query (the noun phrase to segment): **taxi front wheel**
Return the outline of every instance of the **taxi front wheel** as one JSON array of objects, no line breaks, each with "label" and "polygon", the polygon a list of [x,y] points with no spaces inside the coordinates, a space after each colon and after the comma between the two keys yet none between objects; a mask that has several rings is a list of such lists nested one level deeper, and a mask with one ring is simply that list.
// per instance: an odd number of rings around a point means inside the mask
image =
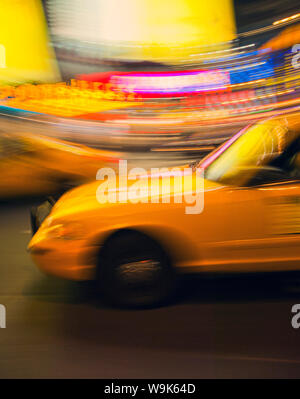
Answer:
[{"label": "taxi front wheel", "polygon": [[171,265],[169,258],[156,242],[142,234],[134,232],[128,232],[116,236],[108,242],[99,257],[98,274],[98,283],[106,301],[113,306],[135,308],[143,308],[159,306],[171,300],[174,296],[176,284],[176,274]]}]

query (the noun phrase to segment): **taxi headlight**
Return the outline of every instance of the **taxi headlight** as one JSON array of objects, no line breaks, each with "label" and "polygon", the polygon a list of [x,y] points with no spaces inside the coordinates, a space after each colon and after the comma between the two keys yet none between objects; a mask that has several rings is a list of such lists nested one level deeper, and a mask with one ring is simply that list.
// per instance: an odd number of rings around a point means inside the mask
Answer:
[{"label": "taxi headlight", "polygon": [[49,239],[55,239],[74,240],[78,240],[83,239],[84,235],[84,233],[83,226],[79,223],[71,222],[69,223],[59,223],[49,227],[47,229],[45,232],[45,236]]}]

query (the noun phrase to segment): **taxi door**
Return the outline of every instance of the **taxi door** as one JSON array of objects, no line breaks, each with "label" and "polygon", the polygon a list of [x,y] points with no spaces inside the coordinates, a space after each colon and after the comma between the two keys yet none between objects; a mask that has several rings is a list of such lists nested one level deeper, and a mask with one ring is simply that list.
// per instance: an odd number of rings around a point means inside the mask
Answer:
[{"label": "taxi door", "polygon": [[260,193],[265,213],[265,230],[266,236],[261,243],[264,248],[265,269],[291,270],[300,268],[300,183],[299,179],[292,179],[286,181],[263,185],[255,188]]},{"label": "taxi door", "polygon": [[261,183],[249,186],[224,190],[221,195],[215,196],[213,206],[204,207],[203,216],[216,222],[205,227],[206,242],[202,249],[205,260],[204,266],[221,271],[260,271],[297,269],[300,265],[300,183],[295,179],[275,181],[271,183]]}]

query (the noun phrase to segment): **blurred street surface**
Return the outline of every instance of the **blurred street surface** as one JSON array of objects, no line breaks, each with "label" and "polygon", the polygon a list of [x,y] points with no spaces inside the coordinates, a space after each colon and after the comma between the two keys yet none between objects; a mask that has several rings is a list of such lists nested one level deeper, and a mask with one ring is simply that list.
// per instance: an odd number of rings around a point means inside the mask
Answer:
[{"label": "blurred street surface", "polygon": [[97,298],[93,285],[73,283],[45,276],[34,266],[26,252],[26,246],[30,238],[29,215],[30,202],[21,201],[9,204],[1,204],[0,215],[2,226],[0,233],[1,270],[0,289],[0,302],[7,308],[7,329],[0,329],[0,378],[216,378],[298,378],[300,370],[299,330],[291,328],[291,306],[300,302],[300,292],[295,289],[295,281],[288,276],[278,279],[268,276],[252,276],[218,279],[187,279],[183,297],[175,305],[147,311],[126,311],[106,308]]}]

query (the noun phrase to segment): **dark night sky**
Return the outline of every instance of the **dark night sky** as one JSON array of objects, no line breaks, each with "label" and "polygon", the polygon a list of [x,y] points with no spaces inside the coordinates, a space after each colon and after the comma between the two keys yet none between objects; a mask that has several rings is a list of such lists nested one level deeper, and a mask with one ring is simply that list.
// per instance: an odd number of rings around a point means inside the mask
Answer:
[{"label": "dark night sky", "polygon": [[241,32],[265,26],[270,24],[274,21],[294,14],[300,11],[300,0],[234,0],[234,5],[238,32]]}]

